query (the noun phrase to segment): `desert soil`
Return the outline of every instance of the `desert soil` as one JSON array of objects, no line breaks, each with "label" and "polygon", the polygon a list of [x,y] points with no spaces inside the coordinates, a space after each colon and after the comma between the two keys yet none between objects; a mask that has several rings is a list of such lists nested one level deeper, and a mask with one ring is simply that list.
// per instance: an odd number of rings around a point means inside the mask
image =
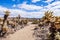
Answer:
[{"label": "desert soil", "polygon": [[33,36],[33,32],[35,32],[31,29],[35,29],[34,28],[36,25],[28,23],[28,25],[22,29],[19,30],[13,34],[11,34],[8,36],[6,37],[8,38],[0,38],[0,40],[35,40]]}]

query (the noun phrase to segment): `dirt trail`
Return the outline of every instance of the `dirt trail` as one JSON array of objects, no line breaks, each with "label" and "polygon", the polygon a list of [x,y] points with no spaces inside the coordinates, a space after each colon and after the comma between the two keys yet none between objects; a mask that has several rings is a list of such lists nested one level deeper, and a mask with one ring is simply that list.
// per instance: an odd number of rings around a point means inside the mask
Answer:
[{"label": "dirt trail", "polygon": [[33,29],[35,25],[29,24],[31,25],[24,27],[26,28],[21,29],[13,34],[9,35],[6,39],[1,39],[4,40],[35,40],[33,36],[33,30],[31,29]]}]

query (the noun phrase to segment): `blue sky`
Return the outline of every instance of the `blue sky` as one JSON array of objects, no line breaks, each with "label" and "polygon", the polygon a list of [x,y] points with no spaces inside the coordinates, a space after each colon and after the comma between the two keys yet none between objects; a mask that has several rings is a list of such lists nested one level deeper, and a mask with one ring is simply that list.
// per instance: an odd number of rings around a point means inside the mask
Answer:
[{"label": "blue sky", "polygon": [[[12,8],[13,5],[15,4],[15,5],[24,3],[25,2],[27,3],[25,4],[33,5],[42,6],[40,5],[47,6],[48,4],[47,2],[43,2],[48,0],[40,0],[35,2],[33,1],[32,3],[32,0],[0,0],[0,5],[8,8]],[[51,3],[55,1],[56,0],[54,0],[49,3]]]},{"label": "blue sky", "polygon": [[35,18],[42,18],[40,17],[44,16],[44,12],[48,10],[53,11],[55,16],[60,16],[59,11],[60,13],[60,0],[0,0],[0,16],[3,16],[4,12],[4,11],[9,10],[11,12],[10,15],[11,16],[17,16],[19,13],[22,17]]}]

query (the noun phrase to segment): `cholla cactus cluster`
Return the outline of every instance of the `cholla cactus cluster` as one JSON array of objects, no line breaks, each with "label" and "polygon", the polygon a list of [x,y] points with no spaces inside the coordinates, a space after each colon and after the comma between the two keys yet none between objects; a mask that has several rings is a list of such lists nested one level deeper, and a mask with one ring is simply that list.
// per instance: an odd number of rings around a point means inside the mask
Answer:
[{"label": "cholla cactus cluster", "polygon": [[[6,35],[11,34],[15,32],[20,29],[24,28],[25,26],[25,24],[26,26],[28,22],[26,18],[26,20],[20,20],[20,16],[19,14],[17,18],[11,18],[9,19],[8,17],[10,12],[9,11],[5,11],[5,15],[4,16],[1,24],[0,25],[1,26],[0,30],[1,28],[0,33],[0,37],[7,37],[4,35],[8,34]],[[1,22],[1,18],[0,20]],[[20,24],[21,24],[21,25],[20,26]]]},{"label": "cholla cactus cluster", "polygon": [[34,30],[34,34],[36,38],[36,40],[60,40],[60,17],[57,17],[53,16],[52,12],[53,13],[52,11],[47,11],[46,13],[45,11],[45,16],[40,19],[40,23],[38,25]]},{"label": "cholla cactus cluster", "polygon": [[18,21],[20,22],[18,24],[20,25],[25,24],[23,25],[27,25],[28,21],[26,18],[25,20]]}]

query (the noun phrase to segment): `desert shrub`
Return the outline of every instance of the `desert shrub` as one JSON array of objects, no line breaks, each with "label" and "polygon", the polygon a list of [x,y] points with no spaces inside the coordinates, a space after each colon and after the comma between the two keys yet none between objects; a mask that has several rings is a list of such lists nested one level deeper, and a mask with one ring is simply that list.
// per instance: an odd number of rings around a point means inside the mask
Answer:
[{"label": "desert shrub", "polygon": [[22,25],[23,20],[21,20],[21,22],[20,20],[18,24],[21,25]]},{"label": "desert shrub", "polygon": [[26,24],[29,22],[26,20],[24,20],[23,23]]},{"label": "desert shrub", "polygon": [[23,24],[27,24],[28,22],[28,20],[21,20],[21,22],[20,20],[18,24],[22,25]]},{"label": "desert shrub", "polygon": [[32,24],[38,24],[40,22],[38,20],[34,20],[33,19]]},{"label": "desert shrub", "polygon": [[39,23],[38,26],[43,26],[44,24],[43,23]]}]

